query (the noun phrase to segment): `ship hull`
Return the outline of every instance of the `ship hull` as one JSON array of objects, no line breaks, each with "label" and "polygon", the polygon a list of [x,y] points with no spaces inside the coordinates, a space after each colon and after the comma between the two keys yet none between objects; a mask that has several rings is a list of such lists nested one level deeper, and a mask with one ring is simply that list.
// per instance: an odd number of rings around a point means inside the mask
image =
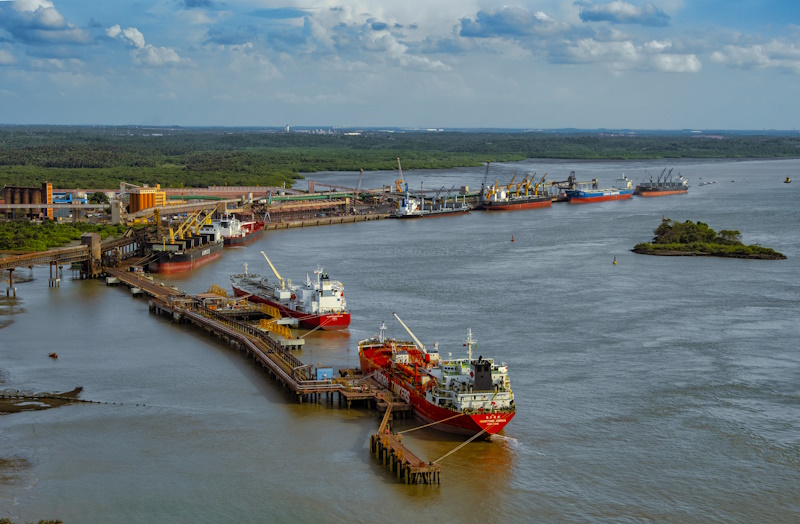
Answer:
[{"label": "ship hull", "polygon": [[392,218],[404,219],[425,218],[430,218],[446,216],[467,214],[473,208],[467,208],[465,209],[457,209],[453,210],[449,209],[445,211],[423,211],[419,213],[411,214],[401,214],[391,215]]},{"label": "ship hull", "polygon": [[223,242],[215,242],[190,249],[179,254],[164,251],[159,253],[156,260],[148,264],[148,271],[152,273],[170,274],[188,271],[198,268],[221,257]]},{"label": "ship hull", "polygon": [[228,247],[242,246],[247,244],[262,237],[265,231],[263,223],[245,235],[236,237],[223,237],[224,245]]},{"label": "ship hull", "polygon": [[232,286],[235,296],[244,296],[249,295],[248,300],[253,302],[265,304],[276,308],[285,316],[297,319],[299,326],[308,329],[321,329],[326,331],[330,331],[346,329],[350,323],[350,312],[326,314],[311,314],[294,310],[287,307],[279,302],[274,301],[260,294],[251,294],[246,291],[235,286]]},{"label": "ship hull", "polygon": [[368,356],[360,352],[360,363],[363,374],[367,375],[375,373],[374,377],[391,391],[405,400],[412,406],[414,417],[426,423],[437,423],[431,427],[444,432],[468,435],[474,435],[484,430],[488,437],[501,431],[516,414],[512,411],[505,411],[474,413],[461,413],[440,407],[431,403],[419,392],[409,387],[408,382],[390,371],[373,362]]},{"label": "ship hull", "polygon": [[504,202],[486,202],[480,205],[483,210],[491,211],[495,210],[500,211],[527,209],[535,208],[552,207],[552,200],[548,198],[549,199],[521,202],[516,202],[512,201]]},{"label": "ship hull", "polygon": [[613,190],[607,191],[599,191],[595,193],[579,191],[573,193],[568,191],[567,194],[567,202],[576,204],[600,202],[616,200],[622,200],[631,198],[633,194],[632,190],[617,191]]},{"label": "ship hull", "polygon": [[639,196],[646,197],[653,197],[670,195],[683,194],[687,193],[687,189],[671,189],[657,190],[641,189],[637,189],[635,194]]}]

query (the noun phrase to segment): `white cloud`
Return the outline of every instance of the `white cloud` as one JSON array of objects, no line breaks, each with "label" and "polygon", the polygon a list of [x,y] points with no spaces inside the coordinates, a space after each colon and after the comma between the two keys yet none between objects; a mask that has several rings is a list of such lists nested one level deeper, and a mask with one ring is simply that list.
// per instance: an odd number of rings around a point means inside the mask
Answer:
[{"label": "white cloud", "polygon": [[720,50],[713,52],[711,56],[712,61],[729,66],[750,69],[776,68],[800,73],[800,47],[793,43],[776,40],[763,44],[756,44],[747,46],[731,45],[726,45]]},{"label": "white cloud", "polygon": [[146,43],[144,36],[137,28],[131,27],[123,29],[117,24],[106,29],[106,34],[111,38],[120,38],[135,48],[130,51],[135,64],[150,67],[161,67],[177,65],[185,62],[174,49],[167,47],[159,47]]},{"label": "white cloud", "polygon": [[652,62],[658,70],[665,72],[676,73],[697,73],[702,69],[702,65],[698,58],[693,54],[682,55],[678,54],[660,54],[652,57]]},{"label": "white cloud", "polygon": [[12,53],[6,50],[0,49],[0,66],[8,65],[12,65],[18,62]]}]

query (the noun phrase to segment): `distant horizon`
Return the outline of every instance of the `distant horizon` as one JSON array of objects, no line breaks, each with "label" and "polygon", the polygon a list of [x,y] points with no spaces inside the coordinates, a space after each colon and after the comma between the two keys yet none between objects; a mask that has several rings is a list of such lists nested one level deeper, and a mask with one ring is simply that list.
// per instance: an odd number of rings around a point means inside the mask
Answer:
[{"label": "distant horizon", "polygon": [[[565,127],[546,128],[480,127],[415,127],[379,125],[375,126],[313,125],[289,125],[289,133],[298,131],[343,131],[387,132],[412,132],[429,133],[452,132],[489,133],[540,133],[544,134],[559,133],[622,133],[645,134],[683,134],[694,135],[723,134],[751,135],[764,134],[800,134],[797,129],[766,128],[762,129],[688,128],[635,128],[625,127],[617,128],[605,127],[587,128]],[[265,130],[285,132],[286,125],[185,125],[173,124],[169,125],[145,124],[72,124],[34,123],[0,123],[0,129],[22,127],[43,128],[47,127],[62,128],[154,129],[159,130],[243,130],[250,131]]]},{"label": "distant horizon", "polygon": [[0,117],[11,125],[97,125],[84,122],[126,122],[129,126],[260,127],[266,121],[302,129],[324,127],[314,122],[338,122],[337,128],[379,128],[387,121],[396,129],[611,130],[794,130],[800,127],[800,104],[795,104],[800,66],[800,3],[778,0],[516,0],[510,3],[493,0],[362,0],[355,2],[320,0],[310,5],[299,0],[145,0],[133,3],[80,0],[0,0]]}]

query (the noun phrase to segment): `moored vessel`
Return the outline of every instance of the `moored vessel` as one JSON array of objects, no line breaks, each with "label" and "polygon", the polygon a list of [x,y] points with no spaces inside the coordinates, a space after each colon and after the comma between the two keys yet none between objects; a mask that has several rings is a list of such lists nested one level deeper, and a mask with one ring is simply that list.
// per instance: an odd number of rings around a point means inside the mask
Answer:
[{"label": "moored vessel", "polygon": [[155,242],[151,244],[152,258],[148,263],[147,268],[148,272],[169,274],[192,270],[219,258],[222,252],[223,242],[219,228],[210,219],[210,212],[203,218],[196,220],[201,214],[195,213],[178,226],[177,231],[170,227],[168,242],[165,236],[161,243]]},{"label": "moored vessel", "polygon": [[219,228],[225,246],[233,246],[244,245],[263,236],[265,223],[264,222],[253,220],[247,221],[243,221],[233,215],[226,215],[215,223]]},{"label": "moored vessel", "polygon": [[472,358],[473,347],[476,343],[469,329],[464,344],[467,348],[467,358],[440,358],[437,343],[432,349],[426,348],[395,313],[396,318],[412,337],[414,342],[385,338],[385,324],[381,325],[380,335],[359,342],[358,349],[361,368],[364,374],[372,374],[377,381],[410,404],[416,417],[442,431],[472,435],[484,432],[488,437],[501,431],[517,412],[508,376],[508,367],[505,363],[496,364],[493,359]]},{"label": "moored vessel", "polygon": [[247,273],[231,276],[232,286],[235,296],[244,297],[253,302],[266,304],[277,308],[283,315],[297,319],[299,326],[308,329],[339,330],[347,328],[350,323],[350,313],[347,309],[341,282],[331,280],[326,272],[320,266],[315,270],[313,279],[307,274],[305,284],[301,286],[293,286],[290,280],[285,282],[262,250],[263,255],[276,277],[274,282],[260,275]]},{"label": "moored vessel", "polygon": [[433,217],[467,213],[472,209],[472,205],[465,201],[459,202],[457,195],[449,205],[447,196],[439,200],[435,197],[426,208],[424,197],[418,198],[411,195],[406,183],[404,196],[399,202],[398,207],[390,216],[393,218],[418,218]]},{"label": "moored vessel", "polygon": [[538,182],[534,183],[535,172],[529,180],[527,175],[520,183],[514,184],[516,173],[508,185],[499,186],[496,179],[494,186],[482,187],[479,208],[485,210],[514,210],[547,207],[552,206],[552,197],[539,193],[539,187],[543,185],[546,173]]},{"label": "moored vessel", "polygon": [[631,198],[634,190],[630,181],[624,174],[614,182],[611,188],[601,189],[596,187],[586,188],[578,186],[572,189],[567,189],[565,192],[566,198],[569,203],[587,203],[627,199]]},{"label": "moored vessel", "polygon": [[640,196],[648,197],[680,194],[684,194],[688,191],[689,183],[680,173],[677,180],[672,180],[672,169],[667,173],[665,168],[655,182],[650,175],[650,181],[638,184],[635,189],[634,194]]}]

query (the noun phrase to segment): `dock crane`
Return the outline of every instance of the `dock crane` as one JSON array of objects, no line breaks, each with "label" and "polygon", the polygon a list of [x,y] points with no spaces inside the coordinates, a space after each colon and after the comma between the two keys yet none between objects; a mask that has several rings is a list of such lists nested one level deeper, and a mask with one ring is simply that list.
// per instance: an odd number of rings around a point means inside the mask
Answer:
[{"label": "dock crane", "polygon": [[398,156],[397,160],[400,179],[395,180],[395,188],[398,193],[402,192],[402,187],[405,182],[401,165],[400,159]]},{"label": "dock crane", "polygon": [[281,288],[284,289],[286,288],[284,279],[282,278],[276,269],[267,256],[264,252],[265,251],[261,251],[261,253],[266,260],[276,277],[280,282],[281,284]]}]

